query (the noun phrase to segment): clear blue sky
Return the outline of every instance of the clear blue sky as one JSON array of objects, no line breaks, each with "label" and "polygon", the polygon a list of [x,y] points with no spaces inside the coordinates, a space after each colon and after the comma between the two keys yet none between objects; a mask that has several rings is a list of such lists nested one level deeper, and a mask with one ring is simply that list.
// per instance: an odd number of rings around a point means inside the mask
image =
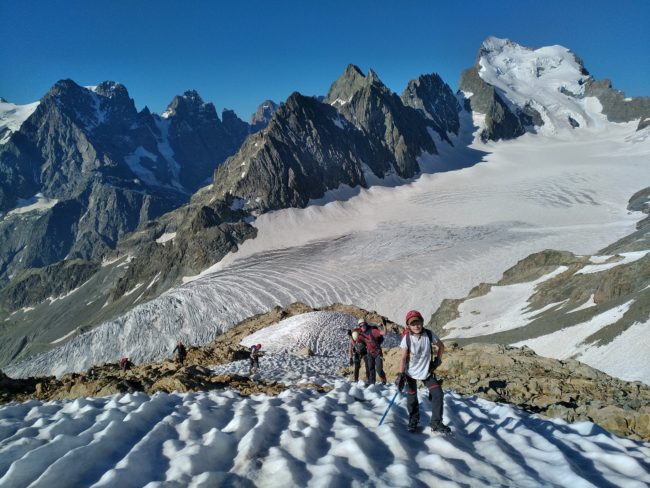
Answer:
[{"label": "clear blue sky", "polygon": [[504,37],[533,48],[559,43],[582,57],[587,68],[597,79],[608,78],[629,96],[650,95],[650,0],[550,0],[472,1],[350,0],[250,1],[156,0],[62,1],[0,0],[0,96],[20,105],[41,98],[58,79],[70,78],[82,85],[95,85],[106,79],[124,83],[139,110],[147,104],[153,112],[162,112],[174,96],[188,89],[196,89],[206,101],[214,102],[218,110],[231,107],[246,121],[262,100],[284,101],[294,90],[307,95],[324,94],[349,63],[358,65],[365,73],[371,67],[392,90],[400,94],[407,82],[421,74],[436,72],[456,91],[461,70],[472,65],[481,42],[489,35]]}]

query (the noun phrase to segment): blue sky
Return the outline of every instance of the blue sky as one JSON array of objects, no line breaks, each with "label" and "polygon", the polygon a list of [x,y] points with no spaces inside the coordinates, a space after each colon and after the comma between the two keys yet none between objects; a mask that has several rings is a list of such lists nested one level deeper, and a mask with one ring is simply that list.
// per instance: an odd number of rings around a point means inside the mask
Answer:
[{"label": "blue sky", "polygon": [[82,85],[94,85],[106,79],[124,83],[139,110],[147,104],[153,112],[162,112],[174,96],[188,89],[196,89],[206,101],[214,102],[218,110],[232,107],[245,121],[264,98],[282,102],[295,90],[307,95],[326,94],[330,85],[351,62],[366,72],[371,67],[392,90],[400,94],[407,82],[421,74],[436,72],[456,91],[461,70],[473,65],[480,43],[489,35],[508,38],[532,48],[559,43],[577,53],[596,79],[608,78],[629,96],[650,95],[650,0],[586,0],[438,1],[331,0],[327,1],[246,1],[228,2],[193,0],[108,1],[0,0],[0,95],[11,102],[23,104],[40,99],[58,79],[70,78]]}]

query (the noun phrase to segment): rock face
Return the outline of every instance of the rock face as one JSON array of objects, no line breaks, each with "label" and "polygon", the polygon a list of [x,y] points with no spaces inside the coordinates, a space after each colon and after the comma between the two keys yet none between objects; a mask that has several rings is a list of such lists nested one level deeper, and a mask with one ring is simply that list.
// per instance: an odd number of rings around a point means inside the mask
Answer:
[{"label": "rock face", "polygon": [[[391,169],[401,177],[410,178],[419,172],[417,158],[423,153],[436,154],[437,150],[427,130],[427,123],[422,113],[403,103],[398,96],[390,91],[371,69],[366,77],[355,65],[349,65],[341,77],[333,83],[324,101],[337,109],[350,125],[364,132],[371,145],[375,150],[374,158],[383,162],[381,168]],[[437,98],[439,93],[427,93],[430,98]],[[384,176],[384,172],[378,172],[373,168],[376,175]],[[434,88],[444,91],[444,86],[437,86]],[[423,93],[429,88],[435,87],[423,87]]]},{"label": "rock face", "polygon": [[502,98],[493,87],[483,81],[479,75],[477,66],[464,70],[461,76],[460,89],[464,92],[472,94],[468,101],[472,111],[485,114],[485,128],[481,134],[482,141],[515,138],[525,133],[525,128],[521,118],[510,110]]},{"label": "rock face", "polygon": [[639,125],[636,130],[640,130],[647,126],[647,119],[650,118],[650,97],[641,97],[627,98],[624,93],[613,88],[610,80],[605,80],[597,81],[591,78],[585,85],[585,96],[596,96],[602,105],[602,113],[606,115],[608,120],[615,122],[628,122],[633,120],[640,119]]},{"label": "rock face", "polygon": [[99,270],[99,264],[82,260],[77,259],[62,261],[42,268],[23,270],[12,280],[11,284],[0,291],[0,302],[5,309],[12,311],[38,303],[50,297],[57,297],[67,293],[81,285],[93,276]]},{"label": "rock face", "polygon": [[273,116],[280,106],[271,100],[266,100],[260,104],[256,111],[252,116],[250,122],[251,132],[257,132],[261,130],[267,126],[271,120]]},{"label": "rock face", "polygon": [[401,96],[401,100],[405,105],[419,110],[431,124],[432,128],[439,134],[442,139],[451,142],[447,134],[451,133],[458,134],[460,127],[459,113],[462,109],[455,95],[445,82],[437,74],[421,75],[415,80],[410,81]]}]

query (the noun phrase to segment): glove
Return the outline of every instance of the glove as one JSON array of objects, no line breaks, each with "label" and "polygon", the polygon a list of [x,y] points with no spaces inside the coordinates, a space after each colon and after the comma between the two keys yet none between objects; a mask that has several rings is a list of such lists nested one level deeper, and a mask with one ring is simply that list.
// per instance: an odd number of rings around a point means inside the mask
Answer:
[{"label": "glove", "polygon": [[349,359],[349,365],[352,366],[353,364],[353,359],[351,356]]},{"label": "glove", "polygon": [[435,370],[441,363],[442,362],[440,358],[436,356],[432,362],[431,365],[431,371]]},{"label": "glove", "polygon": [[403,373],[398,373],[395,380],[395,384],[398,389],[398,391],[401,391],[404,387],[406,380],[406,375]]}]

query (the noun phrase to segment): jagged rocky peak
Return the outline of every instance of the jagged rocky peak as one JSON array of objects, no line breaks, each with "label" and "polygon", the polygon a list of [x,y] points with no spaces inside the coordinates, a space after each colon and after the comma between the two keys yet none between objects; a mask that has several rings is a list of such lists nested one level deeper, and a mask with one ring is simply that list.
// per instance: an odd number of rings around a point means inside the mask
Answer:
[{"label": "jagged rocky peak", "polygon": [[255,113],[251,117],[251,122],[250,122],[253,127],[254,131],[264,127],[268,124],[275,113],[280,106],[271,100],[264,100],[258,107]]},{"label": "jagged rocky peak", "polygon": [[249,128],[249,124],[239,118],[235,111],[231,109],[223,108],[222,113],[221,120],[226,129],[232,132],[237,132],[248,133]]},{"label": "jagged rocky peak", "polygon": [[460,126],[459,113],[462,109],[455,95],[451,89],[438,74],[433,73],[420,76],[416,79],[410,81],[401,96],[402,103],[420,111],[427,119],[431,121],[434,128],[440,133],[442,138],[446,138],[446,132],[458,133]]},{"label": "jagged rocky peak", "polygon": [[137,116],[137,112],[134,101],[130,97],[124,85],[111,81],[105,81],[96,86],[88,87],[82,87],[69,78],[57,82],[41,100],[44,110],[51,106],[52,101],[60,110],[85,129],[94,129],[101,125],[130,121]]},{"label": "jagged rocky peak", "polygon": [[354,94],[366,87],[374,84],[383,87],[382,83],[377,75],[374,71],[370,70],[367,77],[357,66],[351,64],[347,66],[344,72],[331,86],[327,96],[324,101],[333,105],[344,105],[350,102]]},{"label": "jagged rocky peak", "polygon": [[104,81],[95,87],[92,91],[101,96],[113,99],[123,99],[130,100],[128,92],[125,86],[119,83],[112,81]]},{"label": "jagged rocky peak", "polygon": [[222,112],[222,116],[221,118],[223,126],[226,130],[235,140],[237,146],[238,148],[251,131],[251,126],[237,116],[234,110],[224,108]]},{"label": "jagged rocky peak", "polygon": [[219,119],[214,105],[210,102],[205,103],[196,90],[188,90],[181,95],[174,98],[162,115],[163,119],[173,116],[184,118],[194,116],[202,116],[208,118]]}]

